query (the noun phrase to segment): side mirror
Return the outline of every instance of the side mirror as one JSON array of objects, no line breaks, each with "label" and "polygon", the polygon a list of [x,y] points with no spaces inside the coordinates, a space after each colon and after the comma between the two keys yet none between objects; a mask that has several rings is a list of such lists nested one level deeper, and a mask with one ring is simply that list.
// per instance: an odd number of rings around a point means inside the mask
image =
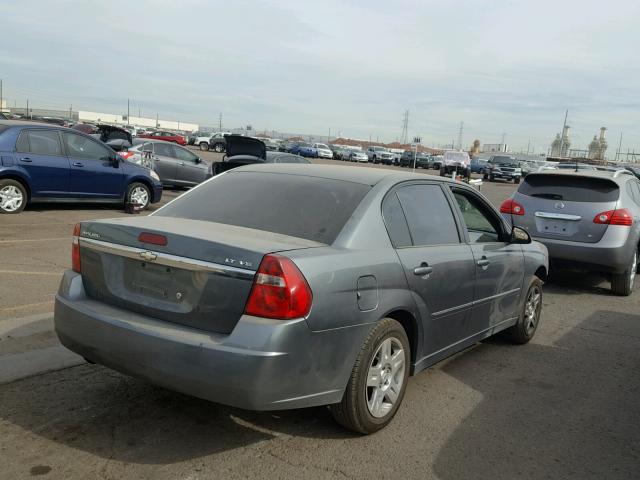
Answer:
[{"label": "side mirror", "polygon": [[530,244],[532,241],[531,237],[527,231],[519,227],[513,227],[511,233],[511,243],[516,244]]},{"label": "side mirror", "polygon": [[197,164],[198,164],[202,163],[202,159],[198,157],[196,157],[195,162]]}]

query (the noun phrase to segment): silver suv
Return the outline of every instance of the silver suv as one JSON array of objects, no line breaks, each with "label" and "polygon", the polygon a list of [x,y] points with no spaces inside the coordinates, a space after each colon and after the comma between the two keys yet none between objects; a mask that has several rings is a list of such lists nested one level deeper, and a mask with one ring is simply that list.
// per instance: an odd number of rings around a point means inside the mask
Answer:
[{"label": "silver suv", "polygon": [[604,273],[610,275],[612,292],[621,295],[629,295],[633,289],[635,275],[638,270],[638,250],[640,234],[640,180],[626,172],[592,171],[555,171],[528,174],[513,196],[502,204],[500,210],[505,219],[513,225],[521,227],[528,231],[533,238],[547,246],[553,267],[576,267]]}]

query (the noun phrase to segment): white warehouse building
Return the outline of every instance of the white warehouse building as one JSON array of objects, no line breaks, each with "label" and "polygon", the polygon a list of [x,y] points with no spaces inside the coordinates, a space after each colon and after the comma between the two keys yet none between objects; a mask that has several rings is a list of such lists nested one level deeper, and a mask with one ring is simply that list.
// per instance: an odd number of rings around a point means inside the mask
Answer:
[{"label": "white warehouse building", "polygon": [[127,122],[127,116],[113,114],[85,111],[78,111],[78,118],[80,122],[86,122],[103,123],[119,125],[125,125],[130,124],[138,127],[155,128],[171,130],[192,131],[197,131],[200,125],[188,122],[172,121],[153,118],[130,116]]}]

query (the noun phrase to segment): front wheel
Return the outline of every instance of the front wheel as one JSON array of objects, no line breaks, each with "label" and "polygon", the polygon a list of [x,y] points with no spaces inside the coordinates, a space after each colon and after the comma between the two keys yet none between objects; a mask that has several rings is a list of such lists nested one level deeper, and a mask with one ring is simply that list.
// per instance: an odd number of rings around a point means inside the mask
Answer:
[{"label": "front wheel", "polygon": [[213,148],[215,152],[220,153],[224,152],[225,148],[223,144],[219,143],[215,143],[217,144],[214,144]]},{"label": "front wheel", "polygon": [[151,198],[150,192],[149,188],[145,185],[139,182],[135,182],[128,186],[126,199],[126,203],[134,204],[137,205],[140,210],[144,210],[148,208],[150,204]]},{"label": "front wheel", "polygon": [[378,323],[367,338],[357,358],[341,402],[329,407],[336,421],[344,427],[362,434],[370,434],[383,428],[393,419],[404,397],[409,373],[410,345],[405,330],[399,322],[386,317]]},{"label": "front wheel", "polygon": [[27,203],[27,193],[25,187],[20,182],[10,179],[0,180],[0,213],[5,214],[17,214],[24,210]]},{"label": "front wheel", "polygon": [[515,179],[514,177],[514,184],[519,184],[520,182],[520,177],[516,177]]},{"label": "front wheel", "polygon": [[528,343],[533,337],[538,327],[541,313],[542,303],[542,281],[535,276],[528,289],[522,311],[517,323],[504,331],[505,336],[514,343],[521,344]]},{"label": "front wheel", "polygon": [[205,142],[201,142],[199,145],[200,150],[203,151],[208,151],[209,149],[209,144]]}]

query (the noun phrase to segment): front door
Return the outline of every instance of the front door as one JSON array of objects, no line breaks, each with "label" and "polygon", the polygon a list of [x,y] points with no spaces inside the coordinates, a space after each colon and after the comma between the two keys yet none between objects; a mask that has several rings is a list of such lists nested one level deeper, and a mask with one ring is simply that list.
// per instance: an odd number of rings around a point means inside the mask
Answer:
[{"label": "front door", "polygon": [[16,145],[17,156],[16,160],[18,165],[26,171],[29,178],[32,197],[60,197],[68,195],[69,189],[69,161],[63,152],[59,132],[53,129],[25,129],[20,133]]},{"label": "front door", "polygon": [[204,181],[208,172],[208,164],[188,150],[174,144],[173,149],[177,158],[177,179],[181,185],[191,186],[196,185]]},{"label": "front door", "polygon": [[90,137],[71,132],[62,132],[63,142],[71,165],[70,176],[70,191],[73,197],[100,200],[116,200],[124,197],[124,185],[125,177],[119,162],[113,162],[114,152],[96,140]]},{"label": "front door", "polygon": [[518,314],[517,309],[524,279],[524,258],[521,246],[507,242],[508,233],[504,224],[498,214],[478,195],[469,189],[454,187],[452,191],[458,211],[465,228],[465,234],[474,256],[476,275],[476,286],[469,335],[484,332],[503,323],[513,320]]},{"label": "front door", "polygon": [[[471,247],[462,241],[452,208],[440,184],[418,183],[400,187],[394,192],[407,222],[412,245],[396,249],[404,269],[408,285],[412,292],[423,324],[425,358],[417,360],[429,364],[447,356],[465,340],[473,301],[475,277],[475,269]],[[394,201],[392,197],[387,201]]]}]

